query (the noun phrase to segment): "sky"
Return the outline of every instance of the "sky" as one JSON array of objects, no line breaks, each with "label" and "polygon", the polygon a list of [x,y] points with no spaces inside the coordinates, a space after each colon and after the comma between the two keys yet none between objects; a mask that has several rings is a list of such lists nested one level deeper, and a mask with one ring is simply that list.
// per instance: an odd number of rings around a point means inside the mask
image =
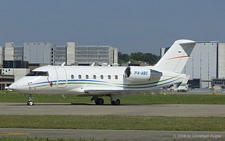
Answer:
[{"label": "sky", "polygon": [[197,41],[216,41],[225,42],[225,0],[0,0],[0,46],[4,46],[6,42],[14,42],[16,46],[22,46],[24,42],[51,42],[57,45],[66,45],[66,42],[74,42],[79,45],[108,45],[117,48],[120,52],[128,54],[135,52],[151,53],[159,55],[161,48],[171,46],[175,40],[182,39],[189,39]]}]

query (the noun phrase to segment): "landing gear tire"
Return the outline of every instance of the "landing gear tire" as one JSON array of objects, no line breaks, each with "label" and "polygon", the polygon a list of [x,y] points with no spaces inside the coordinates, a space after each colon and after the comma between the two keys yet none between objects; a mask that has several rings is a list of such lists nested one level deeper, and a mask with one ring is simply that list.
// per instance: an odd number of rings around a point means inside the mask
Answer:
[{"label": "landing gear tire", "polygon": [[104,104],[104,100],[101,98],[97,98],[99,99],[95,100],[96,105],[103,105]]},{"label": "landing gear tire", "polygon": [[32,106],[34,105],[34,102],[33,101],[29,101],[28,100],[27,105]]},{"label": "landing gear tire", "polygon": [[32,95],[30,94],[28,94],[28,100],[27,105],[32,106],[34,105],[33,98],[32,100]]},{"label": "landing gear tire", "polygon": [[114,105],[120,105],[120,100],[118,99],[117,98],[115,95],[111,94],[112,95],[108,95],[110,96],[111,104]]},{"label": "landing gear tire", "polygon": [[118,99],[115,101],[111,101],[111,104],[114,105],[120,105],[120,100]]}]

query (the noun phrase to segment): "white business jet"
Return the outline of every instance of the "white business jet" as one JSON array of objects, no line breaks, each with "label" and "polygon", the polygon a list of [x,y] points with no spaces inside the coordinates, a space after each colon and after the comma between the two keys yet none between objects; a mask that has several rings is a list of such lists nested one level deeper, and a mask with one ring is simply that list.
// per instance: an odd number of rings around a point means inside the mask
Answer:
[{"label": "white business jet", "polygon": [[25,76],[20,79],[9,86],[9,88],[18,92],[28,94],[28,100],[27,105],[34,105],[32,98],[32,94],[70,94],[80,96],[92,96],[92,100],[94,100],[97,105],[104,105],[104,100],[100,97],[105,96],[109,96],[111,101],[111,105],[119,105],[120,101],[117,97],[120,93],[131,91],[133,92],[138,91],[156,89],[172,85],[181,82],[186,78],[186,74],[182,74],[181,72],[187,61],[196,43],[195,41],[189,40],[178,40],[174,42],[174,43],[166,53],[159,61],[155,66],[139,66],[117,67],[109,67],[87,66],[45,66],[37,68],[32,71]]}]

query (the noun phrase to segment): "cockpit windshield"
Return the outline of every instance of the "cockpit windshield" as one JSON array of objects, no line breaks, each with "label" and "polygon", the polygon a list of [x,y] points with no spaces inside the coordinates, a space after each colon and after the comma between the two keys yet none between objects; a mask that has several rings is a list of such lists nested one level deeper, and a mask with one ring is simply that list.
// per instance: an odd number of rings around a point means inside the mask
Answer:
[{"label": "cockpit windshield", "polygon": [[48,72],[40,71],[32,71],[25,76],[49,76]]}]

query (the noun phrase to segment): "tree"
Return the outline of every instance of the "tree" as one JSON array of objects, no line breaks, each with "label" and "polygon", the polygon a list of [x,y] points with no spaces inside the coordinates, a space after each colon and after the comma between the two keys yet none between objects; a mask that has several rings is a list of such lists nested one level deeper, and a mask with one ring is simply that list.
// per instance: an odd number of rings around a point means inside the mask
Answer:
[{"label": "tree", "polygon": [[139,52],[135,53],[131,53],[130,58],[131,56],[131,60],[132,59],[140,61],[143,60],[144,54],[142,52]]},{"label": "tree", "polygon": [[123,54],[120,52],[118,52],[118,59],[119,61],[118,62],[119,64],[126,63],[130,61],[130,56],[127,54]]},{"label": "tree", "polygon": [[156,64],[160,58],[160,57],[154,54],[150,53],[141,53],[143,52],[131,53],[130,55],[126,54],[122,54],[121,52],[118,52],[119,64],[126,63],[130,61],[136,61],[134,60],[139,61],[146,62],[147,64],[152,65]]}]

